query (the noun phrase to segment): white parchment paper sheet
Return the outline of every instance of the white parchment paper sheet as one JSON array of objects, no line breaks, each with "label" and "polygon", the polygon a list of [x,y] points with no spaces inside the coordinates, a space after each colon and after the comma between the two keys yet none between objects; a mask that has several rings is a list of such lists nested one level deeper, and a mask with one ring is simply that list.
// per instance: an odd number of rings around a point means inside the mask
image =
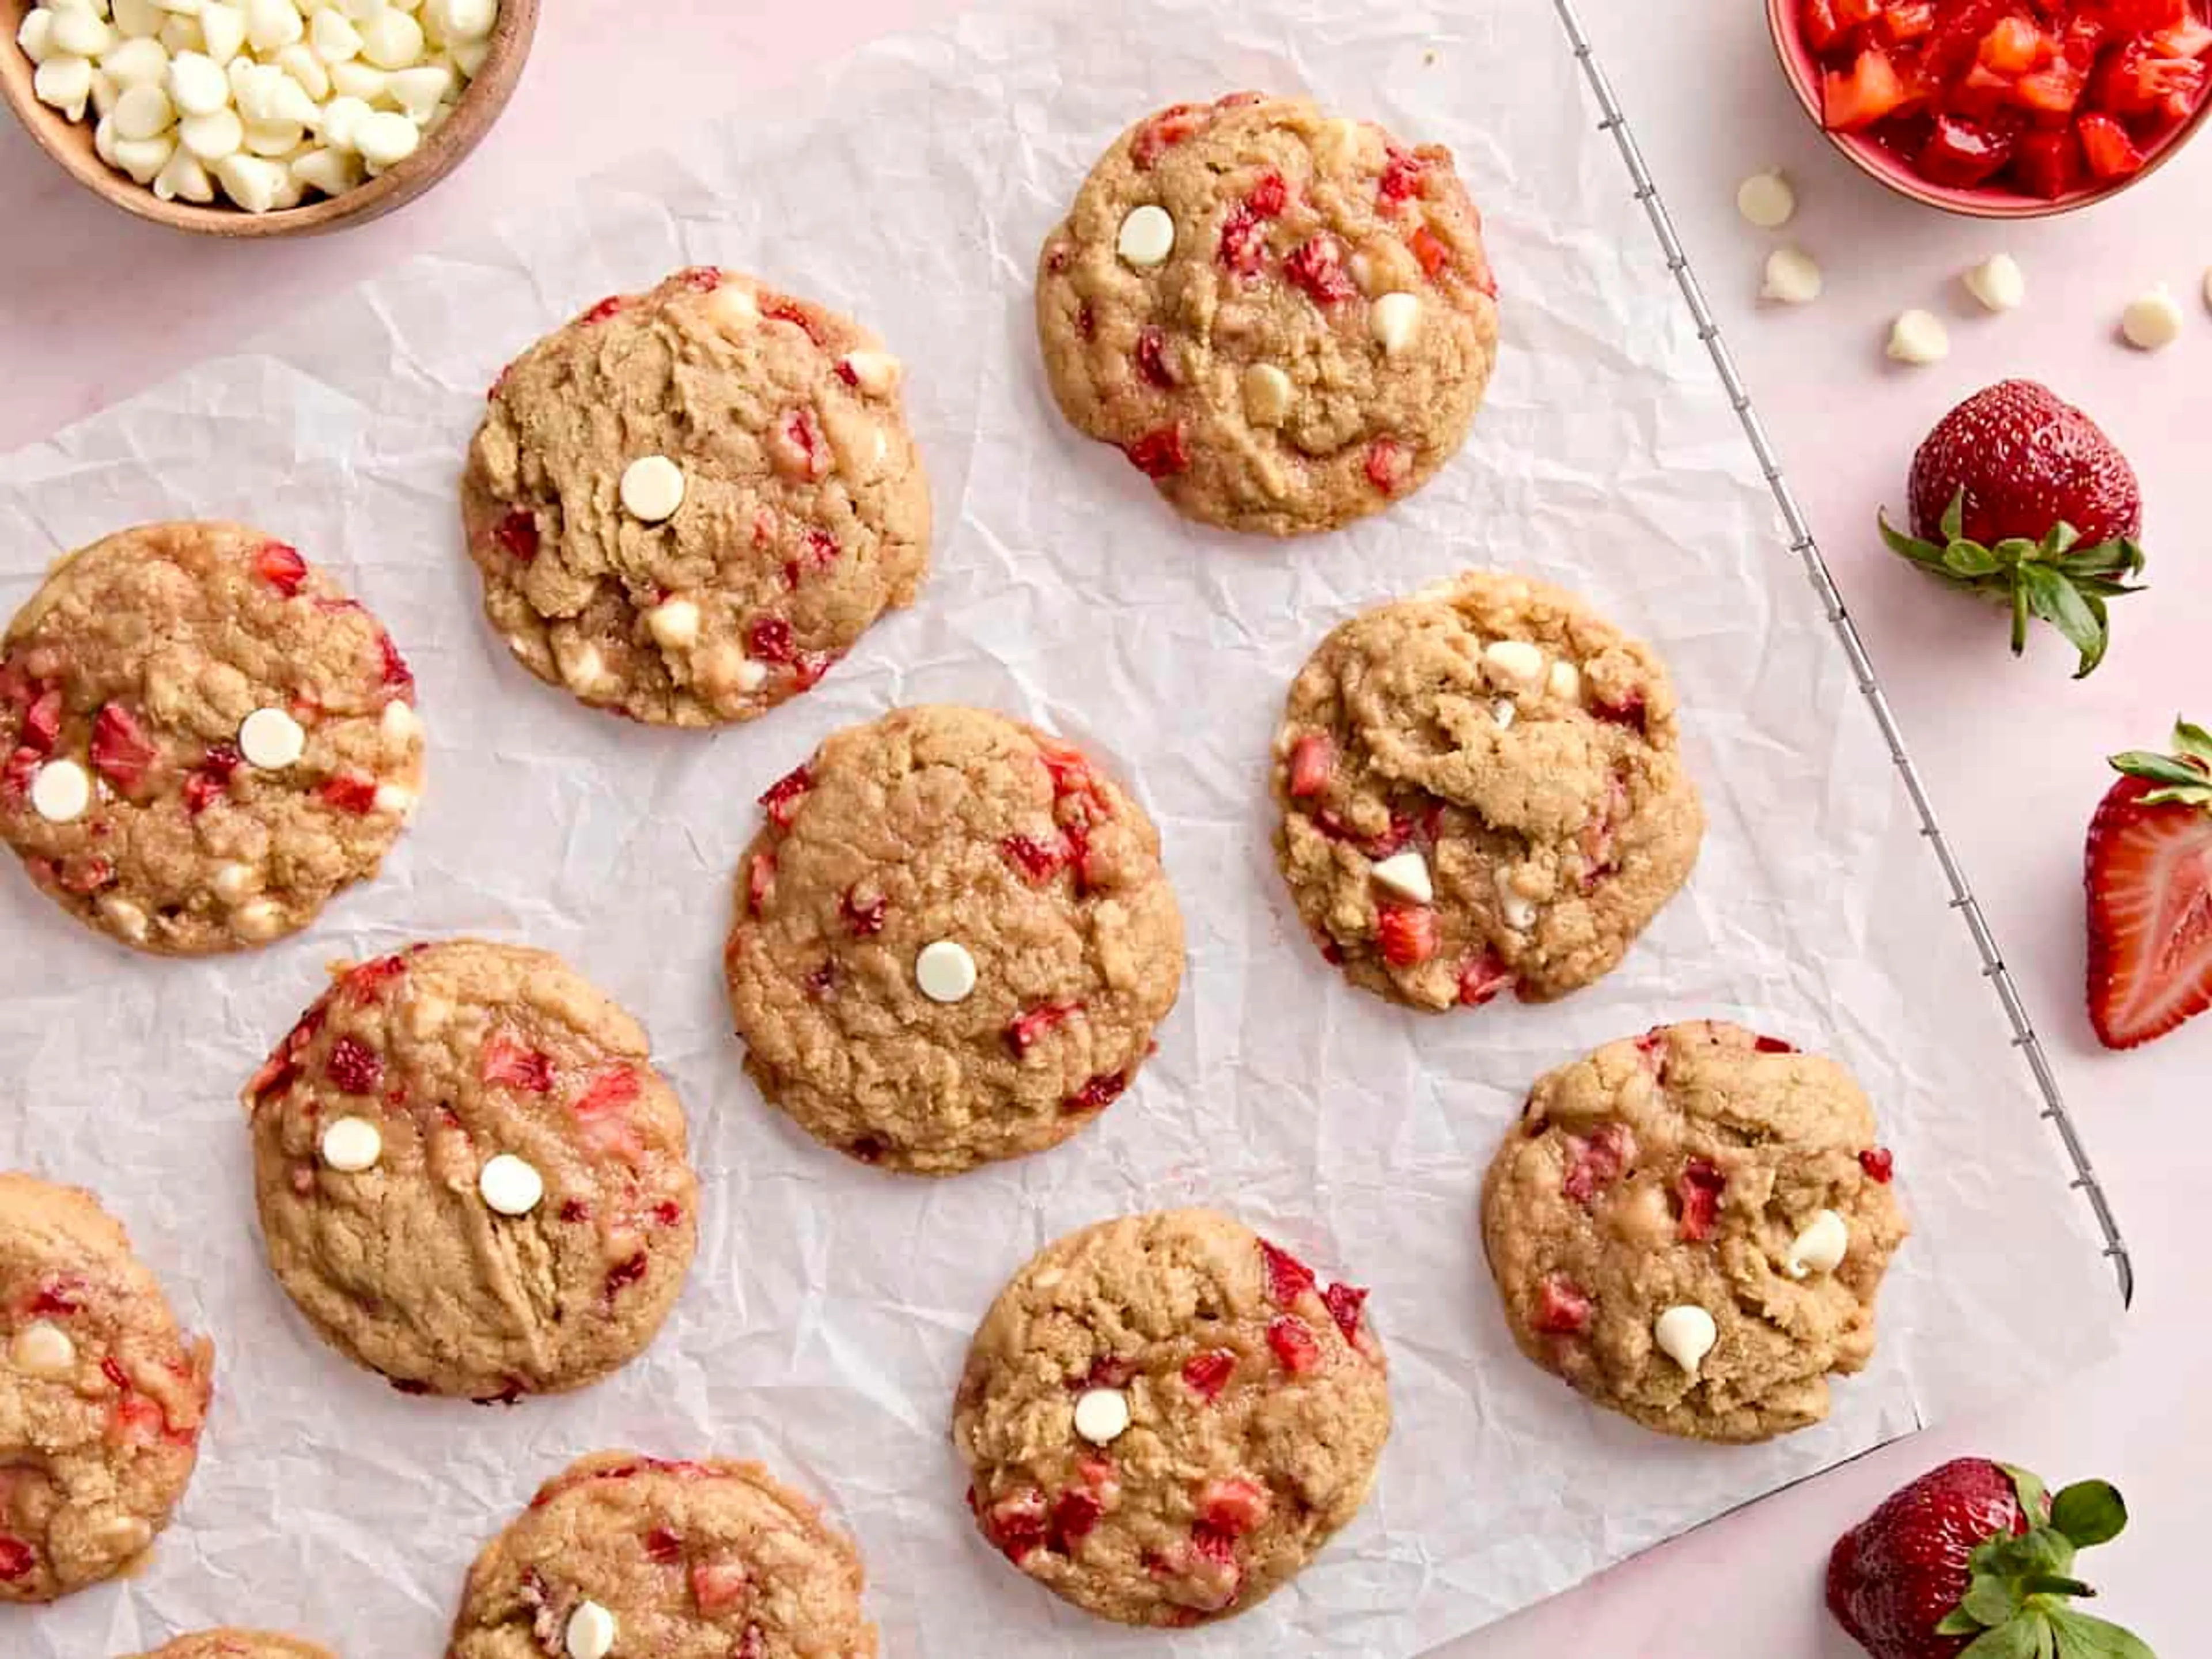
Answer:
[{"label": "white parchment paper sheet", "polygon": [[[1292,1588],[1233,1624],[1173,1639],[1177,1655],[1406,1655],[1484,1624],[1707,1517],[1938,1416],[2050,1377],[2103,1352],[2118,1306],[2112,1279],[1881,744],[1544,3],[1346,9],[1324,0],[1205,9],[1148,3],[987,18],[881,46],[674,155],[639,159],[0,465],[0,603],[20,604],[52,556],[134,520],[242,516],[336,566],[392,628],[418,672],[433,747],[429,796],[379,883],[340,902],[310,935],[257,955],[195,964],[138,961],[65,923],[10,869],[0,893],[0,1159],[98,1188],[220,1354],[217,1403],[196,1484],[149,1572],[44,1611],[0,1610],[0,1651],[90,1659],[216,1622],[278,1625],[362,1655],[436,1653],[471,1554],[550,1473],[596,1447],[758,1455],[823,1499],[862,1541],[892,1656],[1156,1654],[1168,1639],[1098,1625],[1033,1589],[971,1535],[945,1425],[969,1330],[1006,1276],[1048,1238],[1119,1211],[1192,1201],[1224,1205],[1372,1291],[1392,1358],[1397,1427],[1365,1512]],[[1190,975],[1152,1066],[1103,1120],[1057,1152],[939,1185],[877,1175],[819,1150],[763,1105],[739,1071],[718,974],[733,859],[757,822],[752,798],[836,726],[931,698],[994,704],[1078,736],[1132,781],[1158,820],[1190,928]],[[901,354],[939,504],[937,566],[916,609],[880,625],[813,696],[741,731],[659,734],[584,710],[526,677],[483,625],[458,537],[455,479],[486,386],[507,356],[593,300],[695,262],[732,264],[869,319]],[[264,1269],[236,1090],[317,988],[325,959],[465,931],[558,949],[644,1018],[690,1109],[706,1193],[701,1257],[676,1315],[645,1359],[587,1394],[499,1410],[402,1397],[318,1345]],[[1073,435],[1050,405],[1030,323],[1035,252],[1099,150],[1137,113],[1244,85],[1301,90],[1453,149],[1488,220],[1505,317],[1500,370],[1466,453],[1424,492],[1346,532],[1284,545],[1224,537],[1181,522],[1118,454]],[[1568,582],[1662,648],[1675,672],[1712,828],[1692,883],[1610,980],[1560,1006],[1421,1018],[1343,987],[1298,931],[1269,856],[1266,757],[1288,678],[1324,629],[1356,610],[1475,563]],[[1885,1292],[1881,1352],[1823,1427],[1757,1450],[1679,1446],[1592,1411],[1513,1353],[1479,1253],[1474,1216],[1480,1174],[1534,1075],[1600,1042],[1663,1020],[1726,1015],[1846,1058],[1877,1100],[1917,1228]]]}]

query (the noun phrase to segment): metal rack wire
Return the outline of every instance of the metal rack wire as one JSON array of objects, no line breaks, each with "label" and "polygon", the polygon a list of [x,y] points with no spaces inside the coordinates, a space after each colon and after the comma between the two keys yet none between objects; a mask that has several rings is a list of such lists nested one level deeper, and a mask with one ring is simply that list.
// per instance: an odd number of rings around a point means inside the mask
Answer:
[{"label": "metal rack wire", "polygon": [[1600,130],[1610,132],[1617,145],[1664,254],[1777,502],[1791,540],[1851,665],[1856,685],[1869,706],[1951,894],[1949,907],[1961,915],[2014,1033],[2012,1046],[2022,1054],[2045,1104],[2040,1115],[2053,1126],[2075,1172],[2074,1188],[2084,1194],[2105,1242],[2104,1254],[2113,1263],[2124,1305],[2131,1302],[2135,1285],[2131,1261],[2111,1206],[2066,1107],[2053,1072],[1990,927],[1938,821],[1863,641],[1844,605],[1706,300],[1629,125],[1571,0],[1553,1],[1601,112]]}]

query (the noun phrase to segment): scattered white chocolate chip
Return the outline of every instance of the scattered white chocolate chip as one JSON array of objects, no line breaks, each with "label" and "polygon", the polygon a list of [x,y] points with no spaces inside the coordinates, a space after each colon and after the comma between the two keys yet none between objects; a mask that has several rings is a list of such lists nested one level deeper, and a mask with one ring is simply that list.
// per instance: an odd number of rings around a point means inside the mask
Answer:
[{"label": "scattered white chocolate chip", "polygon": [[79,56],[55,54],[38,65],[33,78],[33,92],[38,100],[62,112],[71,121],[82,120],[91,96],[93,70],[90,61]]},{"label": "scattered white chocolate chip", "polygon": [[2129,303],[2123,313],[2120,330],[2129,343],[2142,351],[2157,351],[2171,345],[2179,337],[2185,320],[2181,307],[2166,285],[2160,284]]},{"label": "scattered white chocolate chip", "polygon": [[1735,203],[1741,218],[1759,229],[1777,229],[1787,224],[1796,211],[1795,191],[1779,169],[1771,169],[1748,176],[1738,186]]},{"label": "scattered white chocolate chip", "polygon": [[1076,1401],[1073,1416],[1075,1431],[1082,1438],[1096,1445],[1109,1445],[1130,1426],[1131,1413],[1126,1395],[1119,1389],[1101,1388],[1085,1390]]},{"label": "scattered white chocolate chip", "polygon": [[685,651],[696,644],[700,635],[701,617],[697,605],[692,600],[678,598],[665,600],[647,613],[646,623],[656,642],[665,650]]},{"label": "scattered white chocolate chip", "polygon": [[404,114],[396,111],[375,110],[360,119],[354,131],[355,145],[372,173],[392,167],[411,155],[421,143],[421,130]]},{"label": "scattered white chocolate chip", "polygon": [[1824,277],[1818,263],[1808,254],[1796,247],[1782,247],[1771,252],[1765,262],[1761,292],[1763,299],[1790,305],[1806,305],[1818,299],[1824,289]]},{"label": "scattered white chocolate chip", "polygon": [[382,1144],[380,1133],[374,1123],[357,1116],[344,1116],[330,1122],[324,1130],[319,1145],[322,1163],[340,1172],[358,1173],[374,1167],[380,1157]]},{"label": "scattered white chocolate chip", "polygon": [[65,1376],[75,1367],[76,1346],[65,1331],[49,1321],[37,1320],[25,1326],[12,1340],[9,1354],[15,1367],[27,1374],[48,1378]]},{"label": "scattered white chocolate chip", "polygon": [[902,368],[899,360],[887,353],[871,350],[857,350],[846,354],[840,361],[840,367],[860,391],[872,396],[881,396],[891,391],[898,382]]},{"label": "scattered white chocolate chip", "polygon": [[283,926],[283,913],[276,904],[267,900],[259,900],[242,906],[234,911],[230,918],[230,929],[240,938],[249,942],[264,942],[276,937]]},{"label": "scattered white chocolate chip", "polygon": [[252,896],[260,889],[261,878],[254,866],[240,862],[228,862],[218,866],[210,883],[217,897],[227,906],[234,908]]},{"label": "scattered white chocolate chip", "polygon": [[402,786],[391,783],[380,783],[376,787],[373,799],[374,810],[379,813],[406,819],[410,818],[419,799],[414,792]]},{"label": "scattered white chocolate chip", "polygon": [[296,763],[303,756],[306,744],[305,729],[286,711],[273,708],[259,708],[246,715],[238,731],[239,750],[249,764],[265,770],[282,770]]},{"label": "scattered white chocolate chip", "polygon": [[1491,702],[1489,711],[1493,720],[1501,730],[1510,728],[1517,717],[1517,706],[1510,698],[1496,698]]},{"label": "scattered white chocolate chip", "polygon": [[932,1000],[946,1005],[964,1000],[973,991],[977,981],[977,966],[968,949],[953,940],[936,940],[925,946],[917,955],[914,969],[918,988]]},{"label": "scattered white chocolate chip", "polygon": [[1373,301],[1370,313],[1370,331],[1388,358],[1398,356],[1413,340],[1419,330],[1421,306],[1419,298],[1411,293],[1394,292],[1382,295]]},{"label": "scattered white chocolate chip", "polygon": [[82,816],[91,802],[91,781],[84,768],[74,760],[62,759],[47,763],[39,769],[33,781],[31,796],[33,806],[40,817],[53,823],[70,823]]},{"label": "scattered white chocolate chip", "polygon": [[1819,1212],[1791,1243],[1785,1265],[1790,1278],[1802,1279],[1814,1273],[1830,1273],[1843,1261],[1848,1251],[1849,1232],[1844,1218],[1833,1210],[1824,1209]]},{"label": "scattered white chocolate chip", "polygon": [[2019,307],[2026,297],[2025,275],[2017,261],[2008,254],[1998,253],[1964,273],[1960,280],[1964,287],[1980,305],[1991,313],[2005,313]]},{"label": "scattered white chocolate chip", "polygon": [[386,747],[399,750],[410,746],[421,732],[421,721],[411,705],[398,697],[386,705],[380,720],[380,735]]},{"label": "scattered white chocolate chip", "polygon": [[1484,647],[1484,661],[1503,678],[1530,689],[1544,681],[1547,663],[1541,649],[1529,641],[1514,640],[1494,641]]},{"label": "scattered white chocolate chip", "polygon": [[483,1200],[495,1212],[510,1217],[521,1217],[532,1212],[544,1198],[544,1181],[538,1171],[524,1159],[511,1153],[500,1153],[489,1159],[480,1170],[478,1186]]},{"label": "scattered white chocolate chip", "polygon": [[760,313],[753,292],[742,285],[725,281],[706,300],[706,305],[716,325],[726,333],[742,333],[760,323]]},{"label": "scattered white chocolate chip", "polygon": [[167,72],[166,89],[176,110],[185,116],[211,114],[227,106],[231,98],[230,84],[221,66],[202,52],[186,51],[170,58]]},{"label": "scattered white chocolate chip", "polygon": [[1117,236],[1116,251],[1122,261],[1139,270],[1155,267],[1165,261],[1172,251],[1176,232],[1172,217],[1158,205],[1146,203],[1133,209],[1122,222]]},{"label": "scattered white chocolate chip", "polygon": [[1717,1328],[1711,1314],[1698,1305],[1685,1304],[1668,1308],[1658,1316],[1654,1331],[1656,1344],[1688,1375],[1695,1376],[1702,1362],[1717,1342]]},{"label": "scattered white chocolate chip", "polygon": [[573,639],[556,641],[555,652],[556,665],[565,683],[574,691],[587,694],[598,689],[605,677],[605,659],[598,648],[588,641]]},{"label": "scattered white chocolate chip", "polygon": [[619,491],[623,506],[631,515],[644,523],[659,524],[672,517],[681,507],[686,492],[686,478],[681,468],[665,456],[653,454],[636,459],[627,466],[620,480]]},{"label": "scattered white chocolate chip", "polygon": [[1553,662],[1549,670],[1547,684],[1552,696],[1564,702],[1579,702],[1582,683],[1580,672],[1573,663],[1563,659]]},{"label": "scattered white chocolate chip", "polygon": [[121,936],[134,944],[143,943],[149,934],[150,921],[147,912],[137,904],[116,894],[105,894],[96,902],[101,916]]},{"label": "scattered white chocolate chip", "polygon": [[112,113],[114,137],[126,140],[144,140],[157,137],[176,125],[177,115],[169,96],[159,85],[140,84],[129,87],[122,92]]},{"label": "scattered white chocolate chip", "polygon": [[1256,362],[1247,367],[1242,380],[1243,403],[1248,421],[1255,427],[1271,428],[1278,426],[1288,416],[1293,400],[1294,386],[1285,372],[1271,363]]},{"label": "scattered white chocolate chip", "polygon": [[598,1602],[587,1600],[580,1603],[569,1616],[564,1632],[564,1644],[568,1659],[606,1659],[612,1650],[618,1626],[612,1613]]},{"label": "scattered white chocolate chip", "polygon": [[768,670],[765,665],[748,656],[740,659],[735,668],[734,683],[739,690],[749,693],[759,690],[765,683],[768,677]]},{"label": "scattered white chocolate chip", "polygon": [[1948,332],[1941,319],[1924,309],[1905,310],[1893,323],[1886,353],[1891,359],[1910,366],[1927,366],[1944,360],[1949,353]]},{"label": "scattered white chocolate chip", "polygon": [[1376,884],[1394,894],[1421,905],[1431,902],[1435,893],[1427,862],[1419,852],[1409,850],[1396,853],[1373,864],[1370,874]]},{"label": "scattered white chocolate chip", "polygon": [[1509,928],[1520,933],[1527,933],[1534,926],[1538,917],[1537,906],[1514,885],[1510,866],[1499,866],[1493,879],[1498,894],[1502,916]]}]

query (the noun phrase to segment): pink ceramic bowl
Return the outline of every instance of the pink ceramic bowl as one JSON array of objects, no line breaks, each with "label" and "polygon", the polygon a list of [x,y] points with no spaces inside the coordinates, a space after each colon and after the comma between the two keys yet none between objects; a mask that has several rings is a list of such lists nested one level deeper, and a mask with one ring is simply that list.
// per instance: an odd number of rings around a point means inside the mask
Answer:
[{"label": "pink ceramic bowl", "polygon": [[1932,183],[1914,172],[1904,159],[1862,134],[1830,132],[1822,123],[1821,70],[1802,33],[1796,0],[1768,0],[1769,28],[1784,75],[1806,114],[1830,143],[1862,171],[1905,198],[1958,215],[1992,220],[2022,220],[2068,213],[2112,197],[2150,177],[2199,131],[2212,113],[2212,94],[2202,100],[2191,116],[2154,151],[2141,171],[2112,183],[2091,185],[2055,200],[2027,196],[2002,186],[1958,187]]}]

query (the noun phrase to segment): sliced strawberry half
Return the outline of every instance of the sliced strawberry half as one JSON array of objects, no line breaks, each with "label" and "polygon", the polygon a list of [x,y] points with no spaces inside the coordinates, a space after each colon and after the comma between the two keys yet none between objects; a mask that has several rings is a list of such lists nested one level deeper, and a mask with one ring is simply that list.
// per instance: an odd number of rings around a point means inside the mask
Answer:
[{"label": "sliced strawberry half", "polygon": [[2130,1048],[2160,1036],[2212,1006],[2212,735],[2188,722],[2179,722],[2172,755],[2133,750],[2111,758],[2122,775],[2100,803],[2088,831],[2085,863],[2088,932],[2087,1003],[2098,1038],[2108,1048]]}]

